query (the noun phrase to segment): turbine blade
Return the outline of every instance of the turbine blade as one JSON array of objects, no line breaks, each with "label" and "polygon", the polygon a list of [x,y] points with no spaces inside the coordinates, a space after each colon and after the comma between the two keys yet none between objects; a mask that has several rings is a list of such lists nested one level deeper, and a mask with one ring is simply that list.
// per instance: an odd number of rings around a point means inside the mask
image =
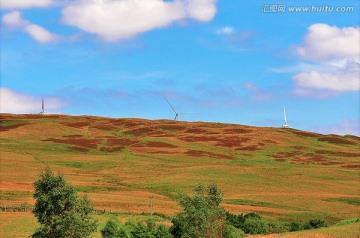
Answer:
[{"label": "turbine blade", "polygon": [[175,110],[166,97],[164,97],[167,102],[174,112],[177,114],[176,110]]}]

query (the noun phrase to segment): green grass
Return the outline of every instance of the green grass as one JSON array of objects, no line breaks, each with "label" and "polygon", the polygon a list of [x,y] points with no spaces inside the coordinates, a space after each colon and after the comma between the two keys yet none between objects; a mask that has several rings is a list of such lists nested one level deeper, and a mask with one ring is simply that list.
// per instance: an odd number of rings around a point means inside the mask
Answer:
[{"label": "green grass", "polygon": [[293,210],[302,210],[299,208],[293,207],[280,204],[271,203],[267,202],[258,201],[243,199],[226,199],[222,202],[225,204],[244,205],[251,206],[264,207],[275,208],[279,208]]},{"label": "green grass", "polygon": [[344,203],[357,206],[360,206],[360,198],[329,198],[327,199],[326,200],[326,201],[331,202],[337,202]]}]

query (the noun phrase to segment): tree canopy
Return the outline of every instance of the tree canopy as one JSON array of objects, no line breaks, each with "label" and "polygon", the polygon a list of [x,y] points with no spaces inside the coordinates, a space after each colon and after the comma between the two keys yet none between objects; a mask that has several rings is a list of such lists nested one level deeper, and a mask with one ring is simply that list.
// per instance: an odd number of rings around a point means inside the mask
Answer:
[{"label": "tree canopy", "polygon": [[97,229],[97,221],[91,217],[94,211],[89,199],[85,196],[78,196],[76,189],[67,183],[63,175],[54,175],[50,169],[47,169],[41,173],[38,180],[34,184],[35,191],[33,196],[36,200],[34,211],[35,216],[41,225],[32,236],[34,238],[47,238],[51,237],[62,238],[86,238]]}]

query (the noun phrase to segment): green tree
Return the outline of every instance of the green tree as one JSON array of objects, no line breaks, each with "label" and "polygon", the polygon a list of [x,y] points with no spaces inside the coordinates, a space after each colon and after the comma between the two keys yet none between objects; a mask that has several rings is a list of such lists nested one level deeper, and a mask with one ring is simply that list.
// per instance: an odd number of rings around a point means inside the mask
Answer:
[{"label": "green tree", "polygon": [[126,230],[122,225],[117,219],[112,219],[108,221],[107,222],[101,232],[103,238],[129,238],[129,236],[126,231]]},{"label": "green tree", "polygon": [[35,191],[33,196],[36,200],[34,211],[35,216],[41,225],[32,236],[34,238],[47,238],[51,237],[62,238],[86,238],[97,229],[97,221],[92,218],[93,212],[94,211],[90,202],[86,196],[79,197],[75,189],[67,183],[62,175],[55,176],[49,168],[41,173],[39,179],[34,184]]},{"label": "green tree", "polygon": [[223,232],[225,224],[225,210],[221,207],[219,205],[222,200],[222,194],[215,184],[211,184],[206,189],[204,186],[200,185],[195,188],[193,198],[184,194],[180,196],[179,203],[182,209],[182,211],[175,216],[172,221],[173,225],[170,229],[172,235],[177,238],[219,238],[223,237]]}]

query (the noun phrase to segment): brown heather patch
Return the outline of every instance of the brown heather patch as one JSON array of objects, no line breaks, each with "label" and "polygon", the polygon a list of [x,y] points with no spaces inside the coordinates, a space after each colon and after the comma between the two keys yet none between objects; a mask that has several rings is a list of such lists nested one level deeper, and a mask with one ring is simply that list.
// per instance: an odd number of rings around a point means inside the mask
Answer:
[{"label": "brown heather patch", "polygon": [[178,148],[179,146],[174,145],[167,143],[163,142],[149,141],[147,142],[143,142],[139,144],[136,145],[136,147],[147,147],[164,148]]},{"label": "brown heather patch", "polygon": [[110,147],[124,147],[133,145],[139,142],[140,141],[135,139],[119,138],[108,138],[107,141],[106,145]]},{"label": "brown heather patch", "polygon": [[122,150],[127,147],[115,146],[113,147],[102,147],[101,146],[100,151],[112,153],[113,152],[117,152]]},{"label": "brown heather patch", "polygon": [[296,156],[302,155],[303,153],[299,151],[294,151],[290,152],[280,152],[272,155],[272,157],[277,159],[288,158]]},{"label": "brown heather patch", "polygon": [[185,126],[173,125],[161,125],[156,128],[158,128],[162,130],[169,131],[182,131],[186,129],[186,127]]},{"label": "brown heather patch", "polygon": [[360,164],[353,164],[351,165],[345,165],[341,166],[344,168],[355,169],[360,169]]},{"label": "brown heather patch", "polygon": [[90,122],[88,121],[77,121],[75,122],[60,122],[60,124],[70,127],[77,128],[83,128],[81,127],[89,126],[90,124]]},{"label": "brown heather patch", "polygon": [[239,133],[241,134],[250,133],[253,131],[249,129],[244,129],[236,128],[234,129],[227,129],[226,128],[225,133],[230,133],[234,134],[232,133],[236,134]]},{"label": "brown heather patch", "polygon": [[297,150],[306,150],[309,148],[302,146],[295,146],[291,147]]},{"label": "brown heather patch", "polygon": [[143,128],[138,128],[130,130],[125,131],[124,133],[129,135],[136,136],[141,136],[146,135],[154,131],[153,130],[153,129],[146,127],[141,127]]},{"label": "brown heather patch", "polygon": [[315,133],[303,131],[293,131],[292,129],[292,133],[299,136],[308,137],[320,138],[322,135]]},{"label": "brown heather patch", "polygon": [[315,153],[320,154],[328,155],[332,156],[347,157],[356,157],[360,158],[360,153],[354,153],[348,152],[336,151],[320,150],[315,150]]},{"label": "brown heather patch", "polygon": [[117,129],[117,127],[113,125],[109,124],[96,124],[98,125],[94,125],[94,128],[101,130],[110,131],[116,129]]},{"label": "brown heather patch", "polygon": [[88,152],[91,150],[88,148],[86,148],[78,146],[70,146],[69,149],[81,152]]},{"label": "brown heather patch", "polygon": [[330,135],[328,136],[324,136],[318,139],[319,141],[332,143],[337,144],[354,145],[356,145],[356,143],[352,141],[346,139],[339,136],[334,135]]},{"label": "brown heather patch", "polygon": [[279,144],[277,142],[272,140],[266,139],[264,140],[263,141],[263,142],[269,145],[269,144],[274,145]]},{"label": "brown heather patch", "polygon": [[0,126],[0,131],[7,131],[18,128],[22,126],[27,125],[26,123],[19,123],[19,124],[4,126]]},{"label": "brown heather patch", "polygon": [[187,130],[186,129],[185,133],[198,134],[203,134],[207,133],[207,130],[206,130],[199,128],[191,128]]},{"label": "brown heather patch", "polygon": [[92,149],[96,149],[99,143],[99,140],[97,139],[79,138],[70,138],[62,139],[50,138],[43,141],[49,141],[57,143],[66,144],[72,146],[73,149],[78,147],[83,148]]},{"label": "brown heather patch", "polygon": [[197,157],[207,157],[216,158],[229,159],[233,159],[233,157],[227,155],[211,153],[211,152],[196,150],[188,150],[185,154],[190,156]]},{"label": "brown heather patch", "polygon": [[236,150],[251,151],[255,151],[261,149],[256,145],[249,145],[251,146],[246,146],[238,148]]},{"label": "brown heather patch", "polygon": [[246,142],[250,140],[248,138],[232,137],[227,137],[225,138],[219,140],[218,138],[218,142],[219,141],[216,145],[218,146],[229,147],[237,147],[241,146],[241,144]]},{"label": "brown heather patch", "polygon": [[331,161],[326,157],[321,155],[311,154],[305,154],[304,156],[300,157],[293,158],[291,161],[291,163],[296,164],[306,164],[323,165],[337,165],[344,164],[341,162],[337,162]]}]

